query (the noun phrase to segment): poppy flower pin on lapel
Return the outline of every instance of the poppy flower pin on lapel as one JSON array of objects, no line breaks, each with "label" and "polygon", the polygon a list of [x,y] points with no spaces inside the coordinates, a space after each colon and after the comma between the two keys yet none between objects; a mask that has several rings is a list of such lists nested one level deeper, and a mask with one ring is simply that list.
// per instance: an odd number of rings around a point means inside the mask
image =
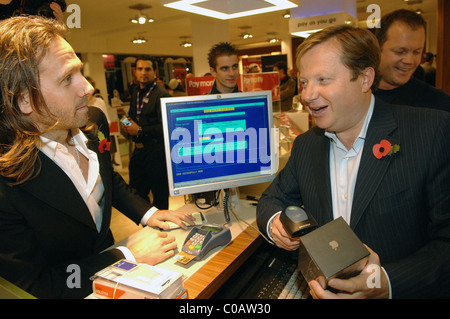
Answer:
[{"label": "poppy flower pin on lapel", "polygon": [[379,144],[375,144],[373,147],[373,153],[376,158],[379,159],[386,156],[387,155],[391,156],[391,155],[396,153],[400,150],[400,146],[396,144],[392,145],[388,140],[384,139],[382,140],[381,140]]},{"label": "poppy flower pin on lapel", "polygon": [[103,133],[99,130],[98,133],[98,137],[100,141],[99,148],[98,146],[99,152],[103,154],[104,151],[110,151],[110,148],[111,142],[108,142]]}]

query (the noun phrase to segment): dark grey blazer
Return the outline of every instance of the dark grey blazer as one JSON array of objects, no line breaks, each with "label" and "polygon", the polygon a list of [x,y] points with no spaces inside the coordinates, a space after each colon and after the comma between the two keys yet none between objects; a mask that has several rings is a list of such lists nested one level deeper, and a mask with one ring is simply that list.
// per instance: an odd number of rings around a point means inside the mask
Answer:
[{"label": "dark grey blazer", "polygon": [[[381,264],[386,270],[390,279],[394,298],[411,297],[450,297],[450,269],[450,113],[434,110],[401,106],[391,106],[376,98],[374,112],[368,128],[356,183],[350,225],[360,239],[380,256]],[[317,220],[321,226],[333,219],[330,182],[329,157],[330,140],[324,135],[324,130],[316,127],[296,138],[288,163],[261,197],[257,212],[257,222],[261,231],[266,232],[266,225],[271,216],[288,205],[303,205]],[[393,144],[397,144],[401,147],[398,153],[378,159],[373,154],[373,145],[378,144],[384,138]]]},{"label": "dark grey blazer", "polygon": [[[103,220],[100,232],[98,232],[86,204],[67,175],[51,160],[44,153],[39,153],[41,172],[37,177],[19,186],[10,186],[4,178],[0,176],[0,276],[19,286],[38,298],[82,298],[92,292],[92,281],[88,278],[96,272],[124,257],[118,249],[101,252],[115,242],[110,230],[111,210],[112,205],[138,224],[143,215],[151,207],[149,203],[139,197],[112,168],[110,152],[106,151],[100,152],[98,139],[88,142],[88,147],[97,153],[100,164],[100,172],[105,190],[105,205],[103,213]],[[70,264],[78,265],[81,270],[81,288],[68,288],[67,281],[72,272],[68,271]],[[109,131],[103,131],[104,135],[109,136]]]}]

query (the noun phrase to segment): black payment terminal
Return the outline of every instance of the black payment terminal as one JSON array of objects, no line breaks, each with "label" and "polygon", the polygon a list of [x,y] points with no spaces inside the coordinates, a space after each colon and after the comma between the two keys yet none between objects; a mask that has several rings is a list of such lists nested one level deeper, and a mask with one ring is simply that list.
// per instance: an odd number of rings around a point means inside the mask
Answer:
[{"label": "black payment terminal", "polygon": [[193,227],[190,232],[186,238],[182,248],[182,251],[188,254],[196,256],[193,260],[199,260],[203,258],[210,250],[218,246],[222,246],[228,244],[231,240],[231,233],[229,228],[220,225],[212,224],[205,224]]}]

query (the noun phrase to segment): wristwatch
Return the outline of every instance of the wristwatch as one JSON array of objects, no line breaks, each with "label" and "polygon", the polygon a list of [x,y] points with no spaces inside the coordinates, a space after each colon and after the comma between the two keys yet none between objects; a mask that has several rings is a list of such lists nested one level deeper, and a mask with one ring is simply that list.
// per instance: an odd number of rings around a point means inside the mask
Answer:
[{"label": "wristwatch", "polygon": [[141,136],[143,132],[142,127],[139,127],[138,130],[138,136]]}]

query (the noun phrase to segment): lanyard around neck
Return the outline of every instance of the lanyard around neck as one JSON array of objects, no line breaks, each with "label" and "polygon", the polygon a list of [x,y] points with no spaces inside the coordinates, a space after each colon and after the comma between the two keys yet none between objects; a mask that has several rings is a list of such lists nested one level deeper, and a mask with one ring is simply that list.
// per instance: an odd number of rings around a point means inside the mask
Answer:
[{"label": "lanyard around neck", "polygon": [[138,91],[137,98],[137,115],[139,116],[142,110],[144,104],[148,103],[149,99],[149,96],[151,92],[156,85],[156,80],[150,87],[150,88],[142,100],[141,102],[140,99],[140,95]]}]

